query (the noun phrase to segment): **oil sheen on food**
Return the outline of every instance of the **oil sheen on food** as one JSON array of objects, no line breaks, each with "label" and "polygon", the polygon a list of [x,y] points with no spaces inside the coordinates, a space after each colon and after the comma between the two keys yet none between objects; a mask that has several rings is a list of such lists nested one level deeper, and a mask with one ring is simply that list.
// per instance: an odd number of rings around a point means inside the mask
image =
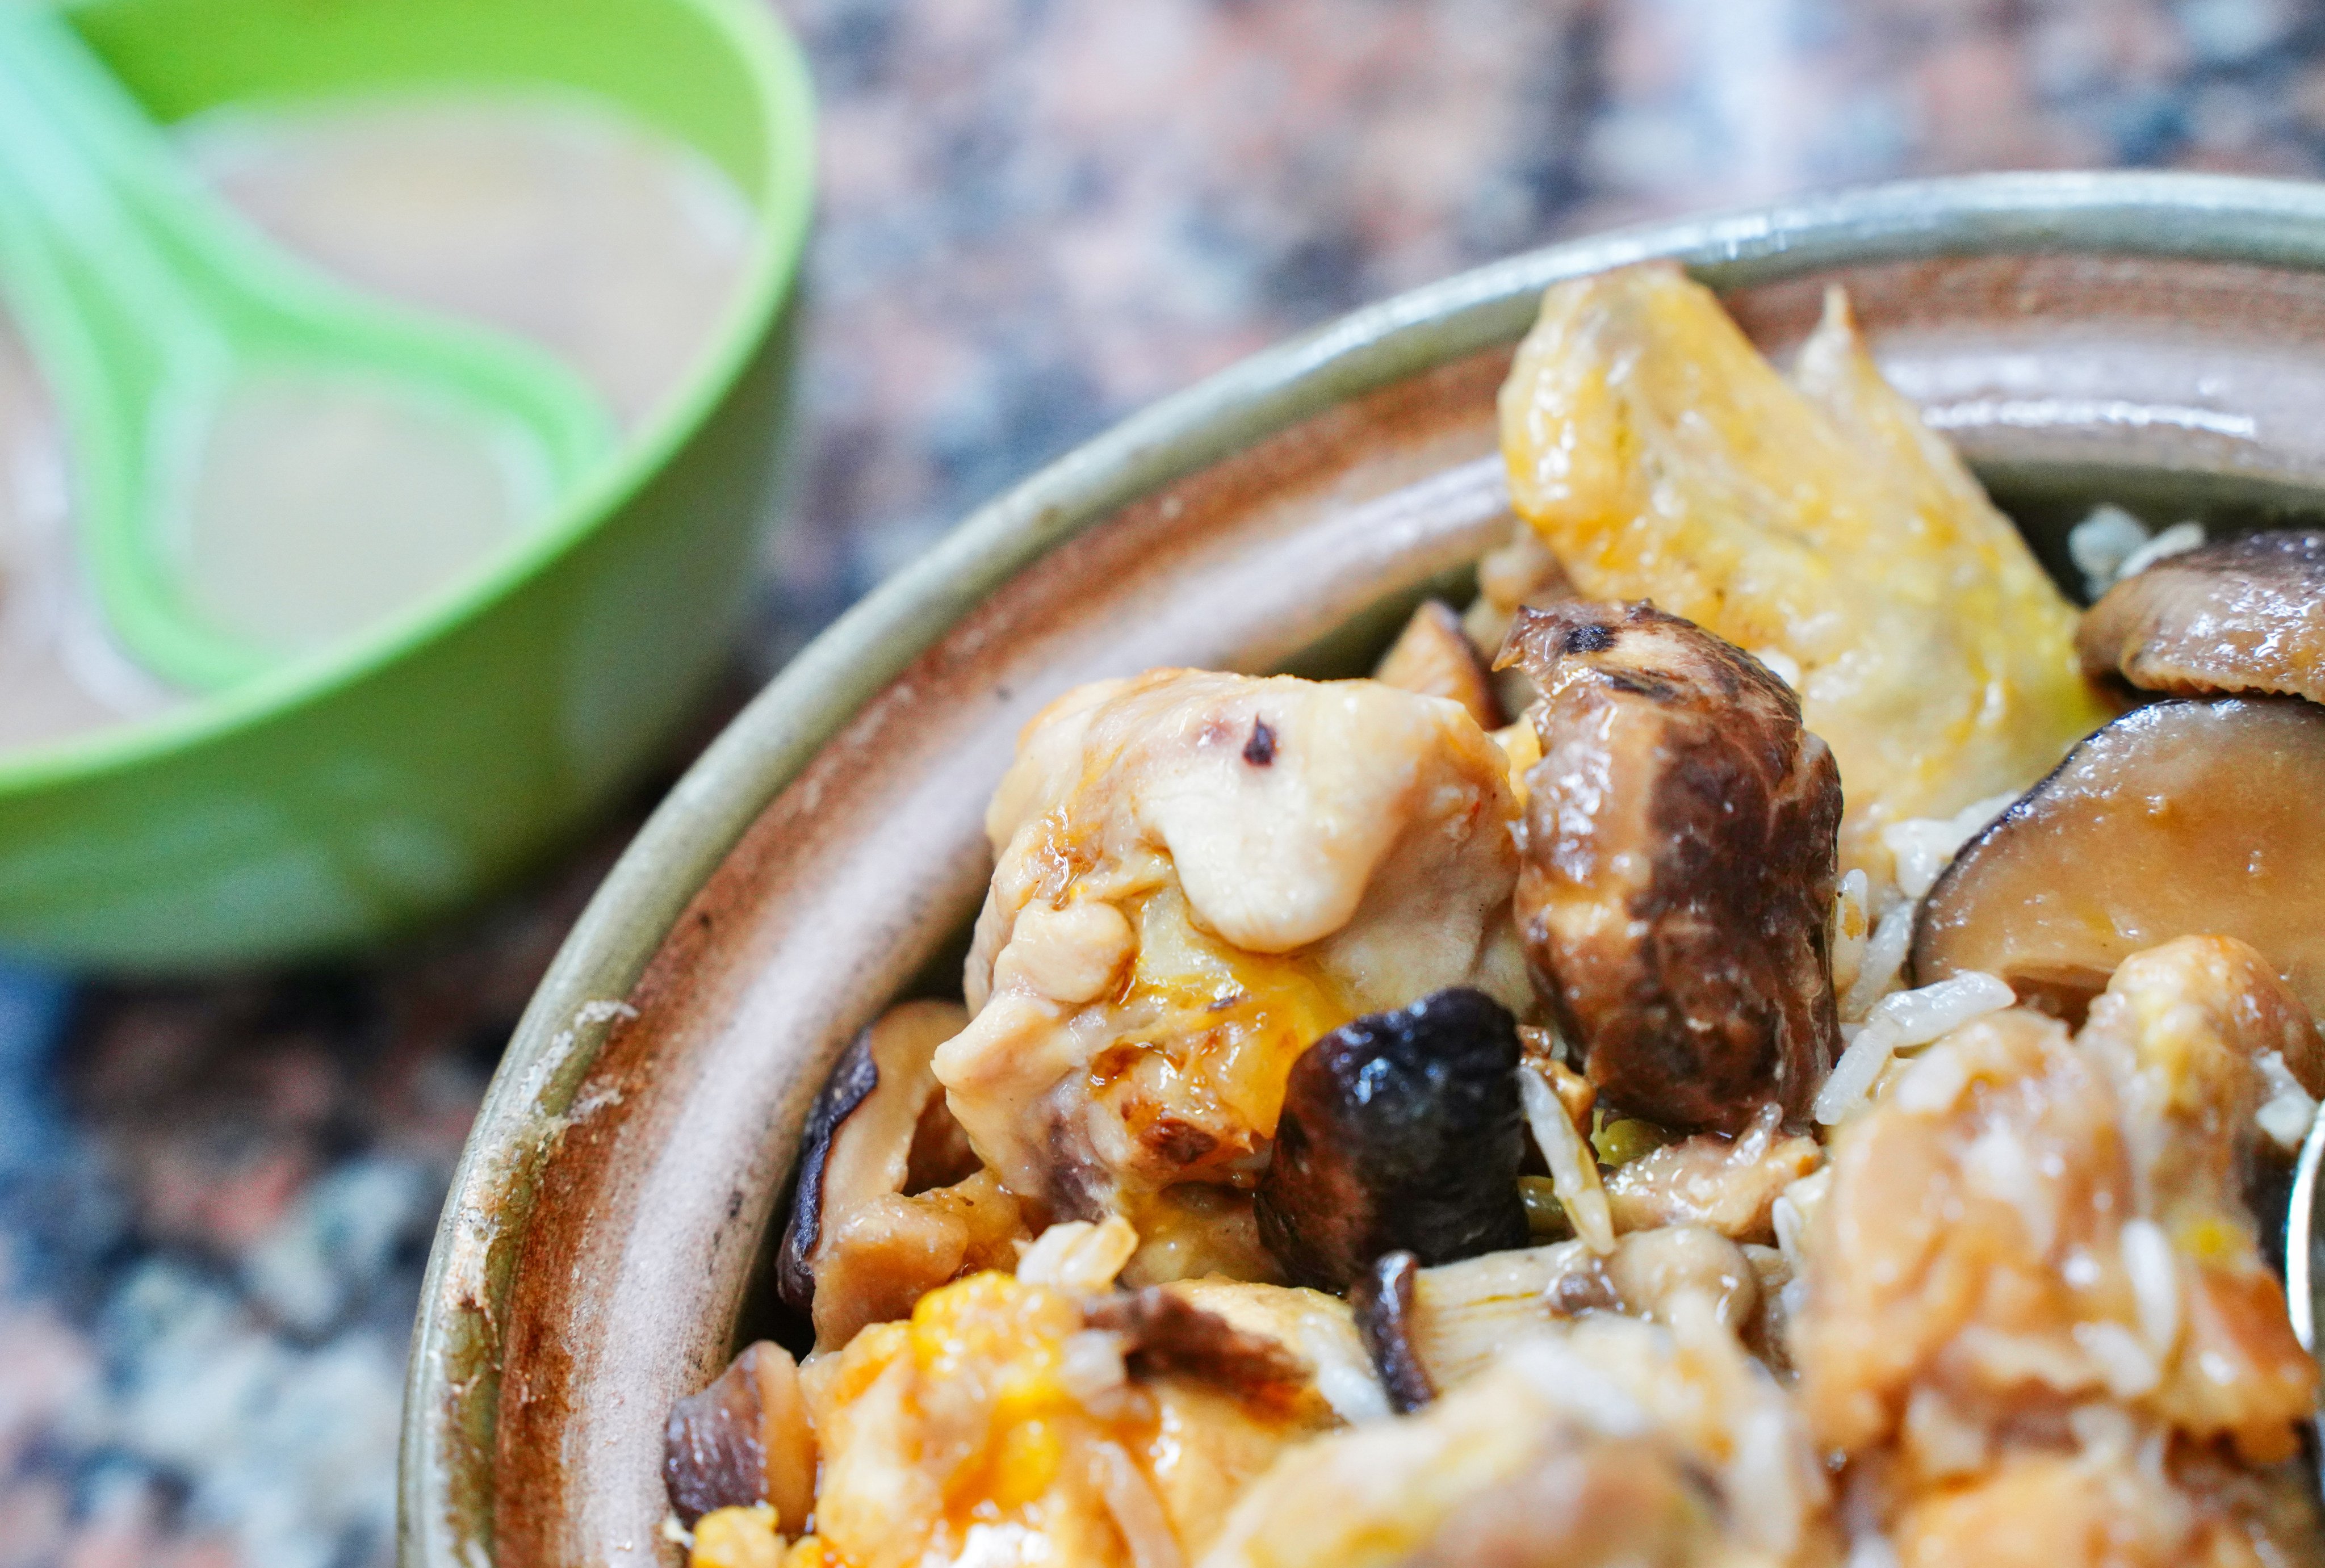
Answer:
[{"label": "oil sheen on food", "polygon": [[[584,100],[544,97],[384,101],[283,114],[213,115],[188,125],[180,143],[200,174],[274,240],[347,282],[399,302],[515,333],[560,356],[604,397],[625,431],[635,431],[659,410],[704,350],[735,297],[754,233],[744,195],[698,153]],[[438,409],[357,379],[281,372],[237,384],[210,423],[192,471],[179,553],[197,611],[263,646],[304,653],[356,634],[469,575],[542,517],[547,487],[508,445]],[[158,711],[185,700],[128,660],[107,636],[76,563],[69,466],[35,362],[0,316],[0,750],[38,744]]]}]

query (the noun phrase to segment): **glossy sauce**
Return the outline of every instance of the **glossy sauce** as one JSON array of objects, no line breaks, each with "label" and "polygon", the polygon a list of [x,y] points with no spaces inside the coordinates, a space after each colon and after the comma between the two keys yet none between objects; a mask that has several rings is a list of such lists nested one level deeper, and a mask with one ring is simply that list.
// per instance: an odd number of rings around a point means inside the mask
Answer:
[{"label": "glossy sauce", "polygon": [[[200,174],[274,240],[346,282],[409,304],[505,329],[553,352],[601,394],[626,431],[647,422],[682,382],[733,305],[755,233],[744,195],[699,153],[583,99],[549,97],[392,101],[287,113],[210,115],[183,127],[180,143]],[[301,652],[329,645],[457,581],[515,541],[542,515],[547,488],[514,455],[436,410],[358,381],[283,375],[240,384],[216,415],[195,469],[179,544],[194,602],[205,613],[270,646]],[[36,366],[0,315],[0,750],[49,741],[162,710],[186,699],[137,667],[107,636],[79,572],[69,506],[69,470]]]}]

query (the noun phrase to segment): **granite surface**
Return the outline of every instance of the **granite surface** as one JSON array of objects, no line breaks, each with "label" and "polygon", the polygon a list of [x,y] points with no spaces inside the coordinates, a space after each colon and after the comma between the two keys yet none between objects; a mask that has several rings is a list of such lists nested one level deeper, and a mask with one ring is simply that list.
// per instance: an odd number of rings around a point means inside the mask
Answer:
[{"label": "granite surface", "polygon": [[[2325,172],[2325,9],[2282,0],[787,0],[823,95],[822,213],[812,257],[798,481],[737,693],[972,505],[1132,408],[1345,307],[1541,241],[1640,218],[1894,175],[1992,168],[2156,164],[2303,175]],[[0,1565],[154,1563],[328,1568],[389,1558],[399,1377],[419,1273],[451,1158],[529,988],[649,796],[525,894],[406,950],[332,968],[121,986],[0,966]]]}]

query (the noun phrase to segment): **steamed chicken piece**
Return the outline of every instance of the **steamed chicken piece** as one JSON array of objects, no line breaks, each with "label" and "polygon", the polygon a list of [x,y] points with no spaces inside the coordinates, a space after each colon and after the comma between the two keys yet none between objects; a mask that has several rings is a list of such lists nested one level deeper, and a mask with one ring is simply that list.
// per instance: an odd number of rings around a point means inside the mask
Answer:
[{"label": "steamed chicken piece", "polygon": [[2191,935],[2126,958],[2090,1007],[2079,1043],[2101,1057],[2124,1099],[2130,1146],[2143,1211],[2153,1212],[2184,1252],[2220,1256],[2220,1230],[2251,1231],[2254,1221],[2243,1200],[2257,1134],[2256,1114],[2269,1094],[2265,1059],[2270,1058],[2313,1099],[2325,1093],[2325,1044],[2307,1008],[2257,950],[2234,938]]},{"label": "steamed chicken piece", "polygon": [[1890,1531],[1899,1568],[2262,1568],[2325,1560],[2312,1505],[2292,1478],[2232,1471],[2192,1454],[2172,1455],[2124,1422],[2090,1419],[2106,1413],[2087,1412],[2080,1442],[2072,1450],[2017,1453],[1968,1484],[1933,1489],[1912,1500]]},{"label": "steamed chicken piece", "polygon": [[1461,617],[1441,600],[1431,599],[1417,607],[1400,636],[1375,669],[1374,678],[1386,686],[1458,701],[1483,728],[1491,731],[1505,722],[1487,664],[1465,631]]},{"label": "steamed chicken piece", "polygon": [[1573,601],[1519,613],[1501,661],[1524,668],[1542,693],[1531,711],[1542,757],[1529,772],[1515,906],[1521,934],[1567,1039],[1582,1049],[1588,1077],[1608,1104],[1668,1127],[1739,1132],[1766,1103],[1797,1118],[1806,1110],[1840,1048],[1828,943],[1843,792],[1829,750],[1804,728],[1792,691],[1737,647],[1651,605]]},{"label": "steamed chicken piece", "polygon": [[1762,1566],[1835,1563],[1823,1474],[1804,1432],[1776,1385],[1699,1301],[1679,1306],[1669,1327],[1608,1316],[1539,1331],[1514,1344],[1484,1373],[1422,1412],[1324,1436],[1288,1451],[1238,1501],[1200,1568],[1366,1568],[1427,1563],[1440,1568],[1616,1568],[1625,1564]]},{"label": "steamed chicken piece", "polygon": [[1993,1014],[1955,1031],[1911,1063],[1876,1108],[1843,1126],[1832,1147],[1829,1192],[1814,1205],[1802,1240],[1803,1302],[1790,1335],[1803,1408],[1822,1446],[1855,1453],[1895,1443],[1909,1473],[1931,1485],[1981,1475],[2015,1443],[2060,1430],[2077,1406],[2110,1403],[2144,1426],[2204,1442],[2225,1438],[2249,1461],[2277,1461],[2294,1452],[2294,1424],[2315,1407],[2317,1370],[2290,1333],[2282,1289],[2262,1260],[2241,1186],[2251,1113],[2262,1096],[2259,1053],[2282,1050],[2308,1025],[2275,978],[2215,939],[2186,939],[2126,961],[2078,1041],[2056,1020],[2022,1009]]},{"label": "steamed chicken piece", "polygon": [[1595,598],[1647,599],[1741,647],[1794,665],[1807,726],[1830,745],[1848,790],[1842,863],[1885,877],[1880,829],[1902,819],[1950,816],[1975,801],[2026,787],[2108,714],[2078,668],[2074,612],[1963,466],[1874,367],[1837,292],[1801,357],[1796,385],[1771,368],[1710,294],[1671,266],[1651,264],[1553,286],[1501,395],[1503,438],[1515,508],[1539,531],[1581,592]]},{"label": "steamed chicken piece", "polygon": [[[817,1545],[855,1568],[921,1568],[934,1563],[1070,1563],[1088,1568],[1171,1568],[1191,1560],[1214,1536],[1233,1498],[1289,1444],[1338,1423],[1326,1384],[1357,1372],[1344,1305],[1314,1293],[1243,1285],[1185,1295],[1175,1286],[1085,1297],[1053,1285],[987,1272],[926,1295],[907,1322],[872,1326],[838,1355],[810,1363],[806,1382],[823,1461],[815,1513]],[[1376,1389],[1364,1390],[1356,1406],[1366,1415],[1385,1408]],[[1335,1364],[1322,1376],[1303,1346]]]},{"label": "steamed chicken piece", "polygon": [[967,971],[973,1021],[936,1053],[935,1072],[972,1145],[1010,1188],[1069,1217],[1126,1211],[1154,1237],[1142,1275],[1267,1270],[1248,1253],[1249,1204],[1232,1202],[1264,1168],[1291,1062],[1315,1040],[1352,1019],[1459,985],[1522,1007],[1529,990],[1508,908],[1516,862],[1508,826],[1514,809],[1499,751],[1459,704],[1364,681],[1328,682],[1168,670],[1070,692],[1032,722],[987,819],[998,861]]}]

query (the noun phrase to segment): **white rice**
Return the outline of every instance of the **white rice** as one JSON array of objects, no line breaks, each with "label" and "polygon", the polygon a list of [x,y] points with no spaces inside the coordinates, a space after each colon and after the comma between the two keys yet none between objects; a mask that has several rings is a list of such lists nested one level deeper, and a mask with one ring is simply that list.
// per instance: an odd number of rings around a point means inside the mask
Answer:
[{"label": "white rice", "polygon": [[1870,932],[1869,882],[1863,869],[1853,869],[1842,876],[1836,894],[1829,943],[1833,983],[1838,996],[1846,997],[1851,990],[1862,967]]},{"label": "white rice", "polygon": [[2100,505],[2070,531],[2066,544],[2070,560],[2082,576],[2087,598],[2095,601],[2117,582],[2172,554],[2192,549],[2205,542],[2203,526],[2191,521],[2176,524],[2154,533],[2132,514],[2112,505]]},{"label": "white rice", "polygon": [[1913,915],[1922,908],[1910,898],[1887,908],[1865,944],[1865,957],[1857,965],[1857,976],[1841,996],[1841,1022],[1858,1025],[1870,1017],[1876,1003],[1895,988],[1904,972],[1904,960],[1913,945]]},{"label": "white rice", "polygon": [[2184,521],[2166,527],[2124,561],[2117,580],[2135,575],[2163,559],[2196,549],[2205,543],[2206,533],[2202,524],[2192,521]]},{"label": "white rice", "polygon": [[1072,1333],[1063,1341],[1058,1371],[1059,1382],[1074,1399],[1094,1414],[1109,1416],[1120,1410],[1127,1376],[1121,1337],[1109,1331],[1088,1329]]},{"label": "white rice", "polygon": [[1800,691],[1802,684],[1802,673],[1797,662],[1789,655],[1774,648],[1750,650],[1750,656],[1765,667],[1796,693]]},{"label": "white rice", "polygon": [[2280,1052],[2265,1052],[2254,1059],[2263,1077],[2266,1097],[2256,1112],[2256,1120],[2264,1134],[2287,1153],[2297,1151],[2308,1134],[2318,1109],[2318,1101],[2309,1095],[2286,1065]]},{"label": "white rice", "polygon": [[1918,904],[1908,899],[1892,905],[1881,917],[1866,942],[1854,980],[1839,999],[1839,1011],[1844,1022],[1857,1022],[1868,1018],[1876,1002],[1897,988],[1910,948]]},{"label": "white rice", "polygon": [[1912,900],[1922,899],[1963,846],[1983,830],[2021,797],[2018,792],[2010,792],[1978,800],[1951,817],[1908,819],[1888,826],[1881,833],[1882,841],[1895,858],[1895,880],[1900,892]]},{"label": "white rice", "polygon": [[2102,504],[2070,530],[2067,540],[2068,554],[2083,579],[2087,598],[2096,601],[2120,576],[2123,564],[2149,540],[2150,531],[2137,518],[2119,506]]},{"label": "white rice", "polygon": [[1029,1245],[1024,1243],[1015,1273],[1019,1280],[1077,1294],[1098,1294],[1108,1289],[1138,1246],[1137,1233],[1128,1221],[1115,1214],[1098,1224],[1076,1220],[1052,1224]]},{"label": "white rice", "polygon": [[2153,1390],[2161,1380],[2161,1369],[2136,1336],[2118,1323],[2104,1320],[2075,1322],[2071,1331],[2073,1341],[2098,1366],[2109,1392],[2119,1399],[2134,1399]]},{"label": "white rice", "polygon": [[2133,1291],[2142,1339],[2150,1353],[2159,1360],[2169,1355],[2180,1336],[2181,1300],[2176,1262],[2172,1243],[2159,1226],[2147,1219],[2126,1220],[2120,1233],[2119,1247]]},{"label": "white rice", "polygon": [[[1820,1124],[1831,1125],[1865,1104],[1876,1081],[1896,1052],[1929,1044],[1977,1017],[2013,1005],[2015,994],[1999,978],[1979,971],[1967,971],[1933,985],[1887,996],[1874,1005],[1817,1097],[1812,1112]],[[1882,932],[1876,932],[1873,945],[1880,945]]]}]

